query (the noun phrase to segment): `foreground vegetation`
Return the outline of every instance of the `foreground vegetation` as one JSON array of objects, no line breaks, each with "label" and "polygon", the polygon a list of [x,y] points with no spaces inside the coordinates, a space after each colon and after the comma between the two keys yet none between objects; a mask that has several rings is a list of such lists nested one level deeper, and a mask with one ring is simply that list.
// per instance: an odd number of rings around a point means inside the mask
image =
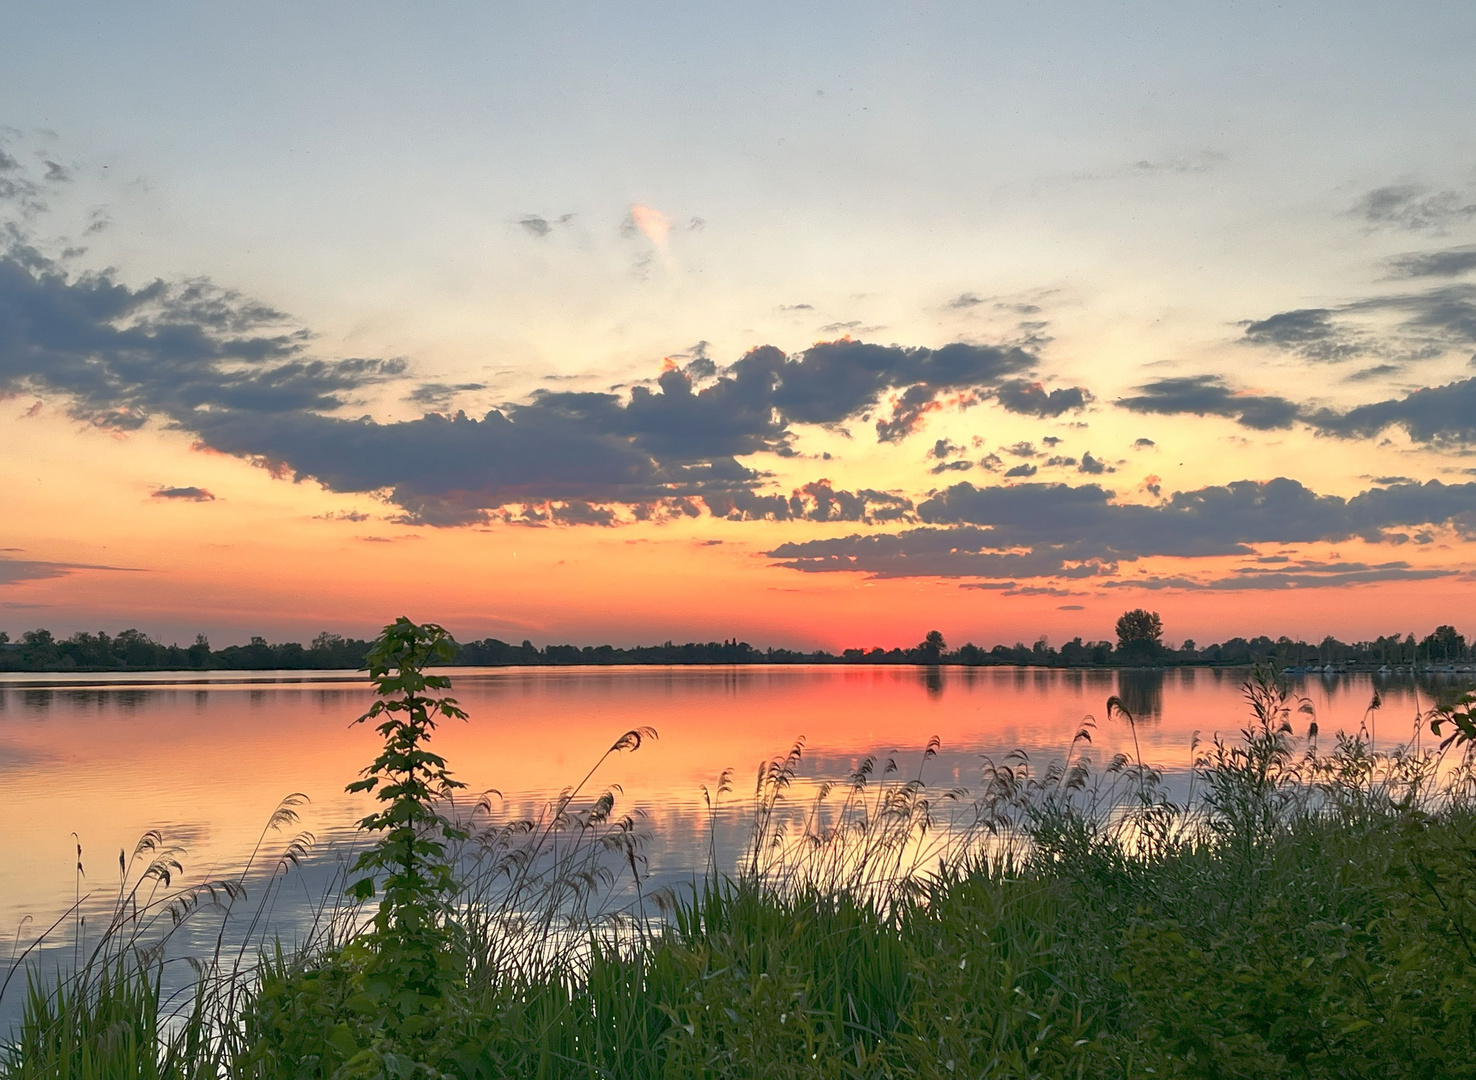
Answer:
[{"label": "foreground vegetation", "polygon": [[[614,793],[567,792],[539,818],[509,822],[458,799],[446,764],[427,748],[436,721],[460,716],[442,680],[421,670],[451,648],[441,630],[400,621],[369,656],[384,751],[356,784],[381,801],[364,826],[371,839],[300,951],[268,948],[257,965],[221,950],[201,961],[197,995],[172,1015],[160,992],[160,947],[149,912],[202,912],[198,892],[121,904],[117,925],[70,979],[47,991],[33,972],[23,1020],[0,1066],[3,1077],[1067,1077],[1419,1077],[1476,1075],[1476,771],[1469,750],[1476,727],[1469,700],[1422,720],[1448,741],[1377,755],[1360,732],[1320,740],[1309,712],[1264,673],[1246,685],[1251,719],[1238,739],[1202,746],[1191,789],[1174,797],[1161,775],[1131,756],[1092,765],[1088,723],[1064,760],[1038,771],[1023,755],[986,763],[975,790],[936,791],[881,761],[863,761],[848,782],[801,795],[801,747],[759,771],[746,854],[720,874],[715,843],[707,875],[690,891],[645,892],[638,819],[616,815]],[[732,783],[726,776],[706,795],[715,819]],[[635,751],[652,732],[630,731],[609,752]],[[1115,699],[1103,723],[1135,724]]]}]

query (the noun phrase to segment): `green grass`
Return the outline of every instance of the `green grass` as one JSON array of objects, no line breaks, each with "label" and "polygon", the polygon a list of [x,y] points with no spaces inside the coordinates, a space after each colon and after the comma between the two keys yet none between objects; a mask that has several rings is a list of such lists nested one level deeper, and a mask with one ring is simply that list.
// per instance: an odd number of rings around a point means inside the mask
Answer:
[{"label": "green grass", "polygon": [[[295,954],[268,947],[258,965],[211,958],[193,1000],[168,1017],[157,992],[159,952],[138,932],[65,978],[29,984],[24,1018],[0,1064],[0,1077],[485,1077],[610,1078],[743,1077],[1454,1077],[1476,1075],[1476,765],[1462,746],[1374,753],[1364,735],[1295,737],[1300,705],[1264,676],[1246,686],[1251,719],[1238,740],[1202,747],[1191,793],[1176,800],[1145,762],[1122,757],[1093,766],[1088,728],[1065,761],[1038,772],[1022,754],[988,763],[974,791],[935,791],[878,760],[798,806],[799,747],[759,772],[749,852],[728,875],[710,869],[692,891],[650,893],[617,905],[641,870],[638,821],[617,816],[613,797],[569,791],[536,820],[494,820],[485,805],[461,816],[446,858],[456,881],[437,932],[462,969],[438,990],[385,979],[395,940],[361,908],[325,897],[324,931]],[[609,752],[632,750],[650,733],[632,733]]]}]

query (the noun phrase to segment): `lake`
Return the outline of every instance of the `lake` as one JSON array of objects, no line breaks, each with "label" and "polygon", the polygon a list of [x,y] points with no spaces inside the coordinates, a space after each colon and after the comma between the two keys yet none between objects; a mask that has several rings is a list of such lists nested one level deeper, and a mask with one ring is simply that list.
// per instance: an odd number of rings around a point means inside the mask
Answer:
[{"label": "lake", "polygon": [[[645,810],[652,875],[685,876],[703,864],[708,832],[701,791],[725,769],[735,769],[730,820],[738,822],[758,765],[805,737],[804,778],[843,778],[865,755],[896,752],[910,775],[930,737],[941,739],[941,751],[923,773],[930,784],[967,786],[978,779],[982,756],[1023,749],[1039,764],[1063,754],[1088,715],[1096,719],[1091,754],[1099,762],[1120,751],[1133,753],[1134,730],[1106,716],[1107,697],[1119,694],[1139,717],[1136,734],[1143,758],[1173,775],[1187,772],[1194,735],[1233,734],[1246,722],[1241,670],[1124,671],[839,666],[448,669],[469,721],[444,724],[434,741],[456,775],[475,791],[498,788],[500,813],[525,814],[582,777],[612,742],[632,727],[653,726],[660,737],[608,761],[589,788],[620,785],[620,806]],[[27,915],[44,928],[79,894],[117,888],[118,854],[151,828],[179,847],[186,881],[227,874],[242,866],[279,799],[296,791],[310,798],[300,824],[316,833],[315,859],[349,842],[369,802],[342,790],[378,749],[373,731],[353,723],[372,700],[362,675],[350,672],[6,676],[0,683],[0,811],[7,826],[0,834],[0,924],[10,936]],[[1363,675],[1303,676],[1293,686],[1311,701],[1324,734],[1369,721],[1384,746],[1409,739],[1417,712],[1430,706],[1436,682]],[[1384,702],[1377,714],[1367,712],[1377,684]],[[274,835],[265,846],[272,860],[286,838]],[[74,870],[76,843],[82,844],[83,875]]]}]

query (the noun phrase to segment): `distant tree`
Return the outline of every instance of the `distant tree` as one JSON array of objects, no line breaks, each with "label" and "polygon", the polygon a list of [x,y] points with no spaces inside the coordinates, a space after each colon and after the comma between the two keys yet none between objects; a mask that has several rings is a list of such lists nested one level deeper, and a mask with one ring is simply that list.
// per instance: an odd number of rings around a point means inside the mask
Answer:
[{"label": "distant tree", "polygon": [[1226,640],[1219,647],[1217,662],[1226,665],[1246,665],[1251,663],[1253,659],[1249,643],[1242,637],[1237,636]]},{"label": "distant tree", "polygon": [[924,663],[937,664],[946,648],[946,642],[941,632],[937,630],[930,630],[926,636],[923,642],[917,647]]},{"label": "distant tree", "polygon": [[61,658],[50,630],[38,629],[24,632],[21,639],[21,658],[23,667],[30,670],[48,670],[60,663]]},{"label": "distant tree", "polygon": [[1425,637],[1419,644],[1419,650],[1427,661],[1451,662],[1462,658],[1465,650],[1465,638],[1449,625],[1441,625],[1431,634]]},{"label": "distant tree", "polygon": [[156,660],[158,644],[138,629],[125,629],[112,639],[112,653],[127,667],[143,667],[152,666]]},{"label": "distant tree", "polygon": [[211,655],[211,648],[207,637],[203,634],[197,634],[194,644],[187,649],[187,655],[190,665],[195,668],[203,668],[209,663]]},{"label": "distant tree", "polygon": [[1146,662],[1157,658],[1162,650],[1163,627],[1159,614],[1142,609],[1134,609],[1124,613],[1116,623],[1119,655],[1130,661]]}]

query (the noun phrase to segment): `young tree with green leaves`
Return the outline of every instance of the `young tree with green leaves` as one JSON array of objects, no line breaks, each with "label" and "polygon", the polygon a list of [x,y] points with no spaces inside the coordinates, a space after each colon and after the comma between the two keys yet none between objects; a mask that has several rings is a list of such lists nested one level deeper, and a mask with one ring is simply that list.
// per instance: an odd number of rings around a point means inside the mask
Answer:
[{"label": "young tree with green leaves", "polygon": [[398,1013],[415,1013],[418,999],[439,998],[461,973],[461,955],[449,899],[456,886],[446,852],[446,841],[464,839],[467,833],[439,810],[436,803],[464,785],[451,777],[443,758],[426,748],[439,718],[467,719],[454,698],[432,694],[450,688],[449,678],[425,673],[425,667],[454,658],[455,644],[449,633],[437,624],[416,624],[403,616],[387,627],[368,653],[367,666],[379,700],[357,722],[379,720],[376,730],[385,741],[381,753],[348,788],[348,792],[374,792],[382,807],[359,822],[366,831],[382,834],[377,842],[358,857],[352,872],[365,874],[350,886],[350,894],[363,901],[381,895],[372,935],[373,957],[368,970],[368,985],[376,996],[396,1002]]}]

